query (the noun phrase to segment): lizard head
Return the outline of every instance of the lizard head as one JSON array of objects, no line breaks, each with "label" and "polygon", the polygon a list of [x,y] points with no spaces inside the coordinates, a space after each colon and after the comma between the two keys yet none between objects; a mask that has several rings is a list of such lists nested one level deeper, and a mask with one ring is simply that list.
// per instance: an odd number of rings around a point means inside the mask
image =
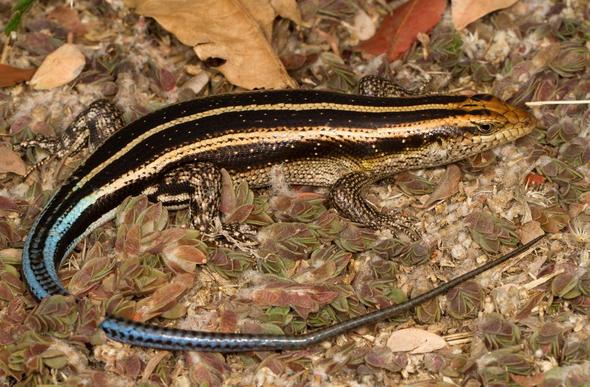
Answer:
[{"label": "lizard head", "polygon": [[439,165],[457,161],[474,155],[515,140],[532,132],[536,125],[536,121],[534,117],[524,110],[509,104],[492,95],[482,94],[453,100],[443,109],[438,108],[430,110],[429,115],[435,113],[439,116],[420,123],[419,134],[414,138],[423,138],[427,144],[423,144],[419,141],[413,142],[406,140],[413,147],[409,151],[417,154],[419,159],[431,166]]},{"label": "lizard head", "polygon": [[531,114],[524,110],[509,104],[492,95],[484,94],[478,94],[468,98],[460,105],[460,109],[465,112],[462,125],[465,130],[465,139],[475,144],[480,144],[480,150],[484,150],[515,140],[532,132],[536,125],[536,120]]}]

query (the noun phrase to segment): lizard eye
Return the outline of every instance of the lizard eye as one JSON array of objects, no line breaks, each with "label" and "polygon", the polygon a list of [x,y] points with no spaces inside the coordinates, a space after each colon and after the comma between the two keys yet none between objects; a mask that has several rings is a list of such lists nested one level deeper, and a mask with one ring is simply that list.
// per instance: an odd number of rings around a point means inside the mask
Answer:
[{"label": "lizard eye", "polygon": [[479,129],[483,134],[487,134],[491,133],[493,129],[493,125],[492,125],[488,123],[483,123],[478,125]]}]

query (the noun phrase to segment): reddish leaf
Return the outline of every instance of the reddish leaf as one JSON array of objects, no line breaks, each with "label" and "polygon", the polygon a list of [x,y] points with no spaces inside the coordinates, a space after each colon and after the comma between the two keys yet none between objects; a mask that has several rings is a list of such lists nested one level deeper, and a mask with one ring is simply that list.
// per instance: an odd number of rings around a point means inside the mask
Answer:
[{"label": "reddish leaf", "polygon": [[525,177],[525,181],[528,186],[538,187],[544,184],[545,181],[545,177],[541,175],[534,173],[531,172]]},{"label": "reddish leaf", "polygon": [[0,87],[5,87],[12,86],[20,82],[27,81],[31,79],[36,70],[34,69],[22,69],[11,66],[4,64],[0,64]]},{"label": "reddish leaf", "polygon": [[234,332],[236,329],[238,321],[238,316],[236,312],[232,310],[224,310],[221,314],[219,321],[219,330],[222,332]]},{"label": "reddish leaf", "polygon": [[115,367],[114,371],[119,375],[129,377],[133,379],[137,378],[140,374],[142,369],[142,361],[136,353],[127,357],[121,359],[117,359],[115,363]]},{"label": "reddish leaf", "polygon": [[364,359],[367,364],[371,366],[376,368],[380,368],[388,370],[392,372],[398,372],[407,366],[408,360],[406,354],[395,354],[387,347],[375,346],[365,355]]},{"label": "reddish leaf", "polygon": [[162,90],[167,91],[167,92],[173,90],[176,86],[176,79],[174,75],[169,71],[165,69],[159,69],[158,72],[158,76],[159,84]]},{"label": "reddish leaf", "polygon": [[180,274],[174,278],[167,284],[157,289],[152,295],[141,300],[137,303],[137,307],[133,317],[134,321],[144,322],[166,311],[175,306],[180,298],[193,284],[194,276],[187,274]]},{"label": "reddish leaf", "polygon": [[236,208],[225,220],[224,218],[224,223],[228,224],[237,223],[243,223],[248,217],[252,212],[256,206],[250,204],[246,204]]},{"label": "reddish leaf", "polygon": [[229,367],[222,354],[218,353],[192,352],[186,352],[184,359],[189,371],[189,385],[210,386],[219,386],[223,384],[224,374],[229,373]]},{"label": "reddish leaf", "polygon": [[318,285],[275,282],[262,286],[243,290],[240,294],[241,299],[251,299],[257,304],[263,306],[291,306],[302,318],[307,318],[308,314],[312,312],[317,312],[321,306],[331,303],[339,294],[325,286]]},{"label": "reddish leaf", "polygon": [[369,55],[376,56],[386,52],[389,61],[394,61],[407,51],[416,40],[419,33],[426,33],[433,29],[441,18],[445,10],[447,1],[445,0],[411,0],[401,6],[385,17],[377,33],[370,39],[360,44],[359,49]]},{"label": "reddish leaf", "polygon": [[511,379],[519,385],[526,387],[531,387],[543,385],[543,383],[545,380],[545,373],[537,373],[532,375],[526,375],[510,374]]},{"label": "reddish leaf", "polygon": [[176,272],[188,272],[186,273],[194,272],[196,265],[206,263],[206,253],[198,247],[187,245],[180,245],[169,249],[165,249],[163,253],[167,264],[170,268]]}]

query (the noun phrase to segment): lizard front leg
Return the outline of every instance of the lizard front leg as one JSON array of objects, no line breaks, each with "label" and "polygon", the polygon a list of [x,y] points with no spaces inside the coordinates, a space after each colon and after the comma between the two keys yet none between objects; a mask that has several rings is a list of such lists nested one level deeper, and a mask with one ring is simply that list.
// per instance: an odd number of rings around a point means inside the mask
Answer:
[{"label": "lizard front leg", "polygon": [[362,171],[356,171],[339,178],[331,188],[329,198],[332,204],[340,214],[349,219],[375,229],[389,229],[396,235],[404,234],[414,242],[422,238],[410,218],[400,215],[393,216],[388,214],[381,213],[367,202],[363,197],[364,192],[368,186],[381,179],[381,176],[376,177]]},{"label": "lizard front leg", "polygon": [[192,226],[202,232],[211,232],[215,224],[219,219],[219,213],[221,194],[222,177],[220,169],[211,163],[194,162],[181,165],[165,173],[157,183],[146,188],[143,192],[150,201],[160,201],[167,209],[174,210],[188,208]]},{"label": "lizard front leg", "polygon": [[166,172],[159,181],[143,190],[143,194],[147,195],[151,202],[159,201],[169,210],[189,209],[189,218],[193,228],[210,235],[217,236],[220,232],[227,242],[251,242],[254,232],[247,225],[239,224],[223,224],[221,230],[216,226],[222,224],[221,220],[220,206],[222,190],[222,172],[215,164],[200,162],[192,162],[177,167]]},{"label": "lizard front leg", "polygon": [[[404,234],[414,241],[422,239],[411,218],[399,215],[382,214],[363,198],[363,193],[368,186],[382,179],[382,176],[371,176],[368,172],[356,171],[345,175],[336,181],[330,192],[330,199],[336,209],[346,217],[354,221],[376,229],[390,229],[394,235]],[[358,86],[358,91],[360,95],[379,97],[392,97],[411,96],[415,94],[388,80],[377,76],[368,75],[360,79]],[[389,176],[392,181],[393,177]]]}]

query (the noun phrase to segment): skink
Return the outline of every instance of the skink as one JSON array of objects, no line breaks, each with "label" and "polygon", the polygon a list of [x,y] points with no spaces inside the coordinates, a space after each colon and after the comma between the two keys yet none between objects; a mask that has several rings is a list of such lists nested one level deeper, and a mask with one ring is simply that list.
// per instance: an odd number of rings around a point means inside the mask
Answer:
[{"label": "skink", "polygon": [[[404,170],[432,167],[454,162],[524,136],[532,131],[536,123],[529,114],[490,95],[458,96],[435,96],[392,98],[350,95],[321,91],[291,90],[256,92],[208,97],[166,107],[129,124],[106,139],[54,194],[34,223],[25,242],[22,257],[24,277],[32,294],[38,299],[57,294],[69,294],[58,278],[57,270],[61,262],[86,235],[112,218],[117,207],[126,197],[143,193],[171,208],[191,206],[195,215],[194,226],[204,228],[218,212],[220,188],[220,169],[225,168],[238,181],[246,181],[254,188],[270,185],[270,168],[279,165],[289,184],[331,187],[330,201],[344,216],[372,227],[385,227],[416,239],[414,227],[406,220],[380,214],[362,199],[362,190],[373,182]],[[150,347],[175,350],[204,350],[228,352],[301,348],[335,336],[356,327],[384,319],[434,297],[501,262],[497,260],[455,279],[405,304],[390,307],[301,336],[280,336],[195,332],[144,325],[107,316],[101,326],[108,336],[120,341]],[[517,249],[518,253],[529,247],[531,243]]]}]

